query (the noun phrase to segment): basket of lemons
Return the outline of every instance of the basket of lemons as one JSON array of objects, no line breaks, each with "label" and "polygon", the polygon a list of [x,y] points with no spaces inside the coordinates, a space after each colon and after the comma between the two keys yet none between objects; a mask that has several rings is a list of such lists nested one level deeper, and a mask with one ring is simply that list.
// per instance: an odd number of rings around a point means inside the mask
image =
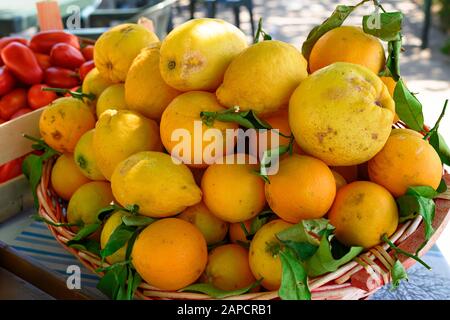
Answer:
[{"label": "basket of lemons", "polygon": [[[205,18],[191,20],[177,27],[162,40],[141,24],[123,24],[108,30],[97,40],[94,50],[95,67],[84,79],[81,96],[58,98],[43,110],[39,124],[42,137],[34,146],[44,154],[29,156],[23,165],[35,195],[40,220],[46,222],[57,240],[90,269],[102,275],[97,287],[113,299],[147,298],[153,299],[362,299],[389,282],[395,288],[407,275],[406,269],[416,261],[429,268],[420,258],[431,246],[447,223],[450,204],[447,186],[450,180],[443,170],[443,164],[450,164],[450,152],[438,130],[446,105],[438,122],[431,128],[424,126],[421,104],[407,88],[400,74],[401,31],[402,13],[381,11],[377,27],[373,26],[373,16],[363,16],[362,26],[341,26],[348,16],[367,0],[356,6],[338,6],[328,19],[312,30],[300,50],[290,44],[273,39],[263,30],[261,22],[251,45],[240,30],[225,21]],[[387,42],[386,53],[382,41]]]}]

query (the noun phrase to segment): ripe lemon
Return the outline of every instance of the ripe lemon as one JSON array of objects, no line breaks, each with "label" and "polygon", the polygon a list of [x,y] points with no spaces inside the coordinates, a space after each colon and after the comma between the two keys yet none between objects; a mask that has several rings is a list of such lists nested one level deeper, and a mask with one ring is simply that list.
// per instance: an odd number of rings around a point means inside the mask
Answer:
[{"label": "ripe lemon", "polygon": [[323,217],[331,207],[336,193],[336,184],[333,174],[327,165],[323,162],[317,159],[307,156],[293,154],[293,155],[280,161],[278,173],[269,176],[270,182],[265,184],[265,192],[268,204],[273,211],[282,219],[293,223],[297,223],[303,219],[317,219]]},{"label": "ripe lemon", "polygon": [[250,245],[250,249],[249,262],[251,270],[255,278],[259,279],[263,278],[261,285],[268,290],[278,290],[281,283],[282,267],[279,255],[279,249],[281,248],[281,244],[275,235],[293,225],[280,219],[276,219],[266,224],[259,229],[255,235]]},{"label": "ripe lemon", "polygon": [[88,178],[92,180],[105,180],[105,178],[98,167],[96,162],[94,149],[93,144],[93,137],[95,129],[91,129],[93,130],[88,131],[79,139],[75,148],[74,155],[75,162],[82,173]]},{"label": "ripe lemon", "polygon": [[[100,237],[100,243],[101,249],[105,248],[108,242],[110,237],[117,227],[122,224],[122,217],[129,215],[126,211],[116,211],[107,219],[102,229]],[[124,261],[126,257],[126,253],[127,245],[125,245],[111,255],[105,258],[111,264]]]},{"label": "ripe lemon", "polygon": [[98,219],[98,214],[99,210],[109,205],[114,200],[110,183],[102,181],[93,181],[83,185],[74,193],[69,202],[67,209],[67,221],[70,223],[76,223],[91,224],[99,222]]},{"label": "ripe lemon", "polygon": [[334,203],[328,215],[331,224],[336,228],[335,233],[338,240],[348,246],[361,246],[365,248],[369,248],[374,246],[381,242],[381,238],[385,233],[389,237],[394,233],[397,228],[398,222],[398,212],[396,202],[390,193],[383,187],[372,182],[362,181],[356,181],[340,188],[338,192]]},{"label": "ripe lemon", "polygon": [[92,94],[96,97],[92,100],[84,97],[84,102],[92,108],[93,113],[96,113],[96,104],[101,94],[105,89],[114,84],[114,83],[107,78],[101,75],[97,68],[92,68],[94,69],[90,70],[84,79],[82,85],[82,92],[86,94]]},{"label": "ripe lemon", "polygon": [[386,88],[378,76],[365,67],[351,63],[337,62],[312,74],[300,84],[291,97],[289,105],[289,123],[296,140],[302,150],[309,154],[322,160],[331,166],[348,166],[362,163],[368,160],[380,151],[389,136],[395,112],[395,105]]},{"label": "ripe lemon", "polygon": [[442,164],[438,154],[432,146],[418,133],[414,131],[405,129],[395,129],[380,152],[368,162],[368,169],[370,180],[383,186],[391,192],[396,197],[403,195],[410,186],[426,185],[435,189],[439,186],[442,175]]},{"label": "ripe lemon", "polygon": [[230,107],[239,106],[241,110],[253,110],[258,114],[262,116],[266,116],[276,112],[286,107],[289,101],[289,97],[302,80],[307,77],[307,63],[298,49],[291,45],[280,41],[272,40],[260,42],[251,46],[231,62],[230,66],[226,70],[223,82],[216,92],[219,102],[226,107]]},{"label": "ripe lemon", "polygon": [[[211,127],[202,122],[200,115],[201,111],[213,111],[218,112],[227,110],[219,104],[214,94],[208,92],[198,91],[192,91],[180,95],[172,101],[163,113],[160,124],[160,132],[162,142],[167,151],[188,165],[194,167],[204,167],[213,162],[215,158],[220,157],[228,150],[232,152],[234,148],[235,139],[226,139],[226,129],[238,129],[238,124],[215,121]],[[212,141],[203,134],[209,129],[215,129],[220,130],[220,139],[221,144],[220,148],[210,149],[215,146],[215,140]],[[199,130],[195,130],[196,121]],[[200,148],[195,147],[201,143]],[[187,135],[180,135],[185,132]],[[211,149],[211,153],[206,151]]]},{"label": "ripe lemon", "polygon": [[242,31],[224,20],[205,18],[200,18],[187,21],[170,32],[161,44],[160,55],[160,68],[161,74],[166,83],[178,90],[183,91],[201,90],[210,91],[214,90],[219,86],[222,81],[224,73],[227,67],[232,60],[234,58],[247,47],[246,38]]},{"label": "ripe lemon", "polygon": [[160,53],[159,49],[160,45],[156,43],[153,45],[143,49],[140,53],[134,60],[127,75],[125,83],[125,100],[128,108],[139,112],[149,118],[159,121],[163,112],[168,105],[180,92],[166,84],[162,78],[159,69]]},{"label": "ripe lemon", "polygon": [[94,47],[94,62],[101,75],[113,82],[124,82],[129,69],[134,59],[139,53],[141,49],[146,47],[152,43],[159,41],[158,37],[152,32],[143,26],[138,24],[127,23],[115,26],[102,34],[97,40]]},{"label": "ripe lemon", "polygon": [[342,26],[331,30],[324,34],[315,44],[310,54],[309,61],[309,68],[312,73],[335,62],[346,62],[358,64],[366,67],[378,74],[384,66],[385,60],[384,50],[380,41],[375,37],[364,32],[362,28],[353,26]]},{"label": "ripe lemon", "polygon": [[104,111],[110,109],[117,110],[124,109],[128,109],[125,100],[125,90],[123,84],[115,84],[108,87],[102,92],[98,98],[96,105],[96,112],[98,119]]},{"label": "ripe lemon", "polygon": [[211,213],[209,209],[205,206],[203,202],[201,202],[184,210],[178,217],[179,218],[186,221],[191,223],[197,227],[203,235],[208,245],[217,243],[223,240],[227,234],[228,228],[228,223],[218,218]]},{"label": "ripe lemon", "polygon": [[243,164],[236,163],[236,159],[234,154],[225,157],[222,164],[216,163],[209,166],[206,170],[202,178],[201,186],[203,193],[203,200],[205,204],[212,213],[221,219],[228,222],[241,222],[252,218],[262,211],[265,205],[264,182],[255,172],[258,168],[258,164],[249,164],[248,160]]},{"label": "ripe lemon", "polygon": [[75,191],[84,184],[90,181],[80,170],[76,164],[74,160],[73,154],[66,153],[59,156],[57,160],[53,166],[51,176],[51,183],[53,188],[58,195],[65,200],[69,200],[72,196]]},{"label": "ripe lemon", "polygon": [[144,117],[138,113],[130,110],[108,110],[103,112],[96,125],[93,141],[95,156],[98,167],[107,180],[110,180],[113,172],[118,163],[135,153],[140,151],[155,150],[161,150],[161,144],[159,136],[159,128],[155,121]]},{"label": "ripe lemon", "polygon": [[58,151],[63,153],[68,152],[72,153],[80,137],[87,131],[95,127],[95,119],[88,106],[80,100],[70,97],[64,97],[55,100],[44,109],[40,117],[39,124],[40,133],[44,140],[49,146]]},{"label": "ripe lemon", "polygon": [[255,282],[255,279],[250,269],[249,262],[249,254],[248,250],[237,244],[227,244],[215,248],[211,251],[208,257],[208,261],[205,272],[207,281],[217,288],[228,291],[240,289],[248,286]]},{"label": "ripe lemon", "polygon": [[131,257],[135,268],[142,278],[151,285],[164,290],[178,290],[191,284],[197,280],[204,271],[207,261],[207,246],[205,240],[200,232],[196,227],[189,223],[180,219],[172,218],[168,218],[159,220],[146,227],[138,236],[133,246]]},{"label": "ripe lemon", "polygon": [[140,213],[152,217],[165,217],[174,215],[184,210],[189,206],[193,206],[201,201],[202,193],[200,189],[196,184],[192,174],[187,166],[180,164],[175,164],[170,156],[164,153],[158,152],[147,151],[136,153],[119,163],[114,171],[111,181],[113,193],[118,202],[123,206],[135,204],[139,205]]}]

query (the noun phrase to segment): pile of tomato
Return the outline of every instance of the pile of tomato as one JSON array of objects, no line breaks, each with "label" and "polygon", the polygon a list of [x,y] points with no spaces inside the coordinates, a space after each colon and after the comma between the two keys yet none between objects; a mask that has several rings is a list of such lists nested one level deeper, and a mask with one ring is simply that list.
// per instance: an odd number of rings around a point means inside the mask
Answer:
[{"label": "pile of tomato", "polygon": [[[77,91],[84,77],[94,66],[92,45],[81,46],[78,37],[63,31],[43,31],[34,35],[30,40],[20,37],[11,36],[0,38],[0,125],[5,122],[47,105],[59,96],[56,92],[42,90],[48,87],[69,89]],[[24,156],[0,166],[0,183],[7,181],[21,174],[21,167]]]},{"label": "pile of tomato", "polygon": [[81,47],[78,37],[63,31],[44,31],[36,34],[29,40],[21,37],[6,37],[0,38],[0,124],[47,105],[57,97],[57,93],[41,90],[46,87],[52,87],[72,89],[76,90],[85,75],[94,67],[93,56],[93,45]]}]

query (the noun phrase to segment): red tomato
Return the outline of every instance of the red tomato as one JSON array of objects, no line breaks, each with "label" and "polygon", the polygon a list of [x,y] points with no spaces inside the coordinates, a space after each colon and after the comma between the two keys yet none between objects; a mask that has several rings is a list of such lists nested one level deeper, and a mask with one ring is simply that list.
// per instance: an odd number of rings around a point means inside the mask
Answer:
[{"label": "red tomato", "polygon": [[93,60],[94,45],[87,45],[81,49],[81,51],[83,55],[86,60]]},{"label": "red tomato", "polygon": [[50,57],[49,55],[33,52],[36,58],[38,63],[42,70],[46,70],[47,68],[51,67]]},{"label": "red tomato", "polygon": [[85,59],[80,51],[70,45],[63,43],[58,43],[53,46],[50,53],[51,65],[71,69],[75,69],[79,67],[85,62]]},{"label": "red tomato", "polygon": [[44,88],[48,88],[48,86],[43,84],[36,84],[31,87],[28,91],[27,99],[29,107],[33,109],[37,109],[48,105],[49,104],[58,97],[56,93],[52,91],[45,91],[41,90]]},{"label": "red tomato", "polygon": [[12,73],[22,82],[26,84],[32,84],[41,83],[43,76],[43,72],[41,68],[38,63],[36,58],[32,51],[26,46],[20,43],[16,42],[9,43],[2,51],[1,54],[3,60],[5,64]]},{"label": "red tomato", "polygon": [[79,71],[80,79],[83,81],[88,72],[94,68],[95,68],[95,64],[93,60],[89,60],[91,61],[87,61],[80,66]]},{"label": "red tomato", "polygon": [[35,52],[49,54],[53,46],[58,43],[66,43],[78,49],[80,48],[78,38],[74,35],[67,33],[63,31],[53,30],[48,31],[43,31],[38,33],[31,38],[29,47]]},{"label": "red tomato", "polygon": [[0,101],[0,117],[6,120],[9,120],[13,114],[22,108],[27,108],[27,93],[25,89],[21,88],[18,88],[13,90],[4,96]]},{"label": "red tomato", "polygon": [[11,91],[14,87],[16,83],[15,79],[9,70],[4,66],[0,67],[0,96],[2,96]]},{"label": "red tomato", "polygon": [[23,157],[16,159],[9,162],[1,166],[0,167],[0,183],[1,183],[5,182],[22,174],[22,164],[24,157]]},{"label": "red tomato", "polygon": [[63,68],[55,67],[51,67],[45,70],[45,83],[51,87],[62,88],[71,88],[75,86],[79,85],[80,81],[79,80],[79,75],[75,72],[71,70]]},{"label": "red tomato", "polygon": [[[0,52],[1,52],[3,48],[7,45],[12,42],[17,42],[21,43],[25,45],[28,45],[28,40],[24,38],[20,37],[13,37],[7,36],[9,37],[4,37],[0,39]],[[0,66],[4,64],[2,59],[0,55]]]},{"label": "red tomato", "polygon": [[7,121],[1,118],[0,119],[0,125],[6,122]]}]

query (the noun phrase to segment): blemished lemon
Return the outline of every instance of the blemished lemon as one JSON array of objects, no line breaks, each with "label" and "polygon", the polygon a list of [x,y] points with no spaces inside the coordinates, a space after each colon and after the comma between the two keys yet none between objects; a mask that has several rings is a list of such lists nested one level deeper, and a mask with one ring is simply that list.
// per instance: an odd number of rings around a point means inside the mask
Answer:
[{"label": "blemished lemon", "polygon": [[172,216],[200,202],[202,198],[202,193],[200,189],[196,184],[193,176],[188,167],[183,164],[175,164],[170,155],[161,152],[146,151],[136,153],[119,163],[115,169],[111,179],[113,193],[117,201],[123,206],[135,204],[139,205],[139,212],[143,215],[158,218]]},{"label": "blemished lemon", "polygon": [[142,49],[155,42],[159,41],[158,37],[154,33],[143,26],[138,24],[128,23],[124,23],[113,27],[101,35],[97,40],[94,47],[94,62],[100,73],[104,77],[115,83],[120,82],[124,82],[129,69],[133,61]]},{"label": "blemished lemon", "polygon": [[88,131],[79,139],[74,152],[74,158],[75,162],[82,173],[88,178],[92,180],[105,180],[105,178],[101,172],[97,165],[93,144],[93,140],[94,128],[93,130]]},{"label": "blemished lemon", "polygon": [[349,166],[366,162],[381,150],[389,136],[395,113],[395,105],[386,87],[377,75],[367,68],[356,64],[341,62],[337,62],[314,73],[302,82],[290,98],[289,109],[289,121],[292,132],[301,149],[306,153],[322,160],[331,166]]},{"label": "blemished lemon", "polygon": [[244,33],[233,25],[220,19],[202,18],[187,21],[170,32],[161,44],[160,55],[160,68],[161,74],[166,83],[177,90],[184,91],[200,90],[211,91],[215,90],[222,82],[224,73],[230,62],[241,52],[247,47],[247,42]]},{"label": "blemished lemon", "polygon": [[258,115],[265,116],[270,115],[287,107],[290,96],[297,87],[307,76],[307,63],[298,49],[291,45],[280,41],[271,40],[260,42],[251,46],[243,52],[231,62],[225,73],[223,82],[217,90],[216,94],[220,103],[228,108],[239,106],[240,110],[254,110]]}]

